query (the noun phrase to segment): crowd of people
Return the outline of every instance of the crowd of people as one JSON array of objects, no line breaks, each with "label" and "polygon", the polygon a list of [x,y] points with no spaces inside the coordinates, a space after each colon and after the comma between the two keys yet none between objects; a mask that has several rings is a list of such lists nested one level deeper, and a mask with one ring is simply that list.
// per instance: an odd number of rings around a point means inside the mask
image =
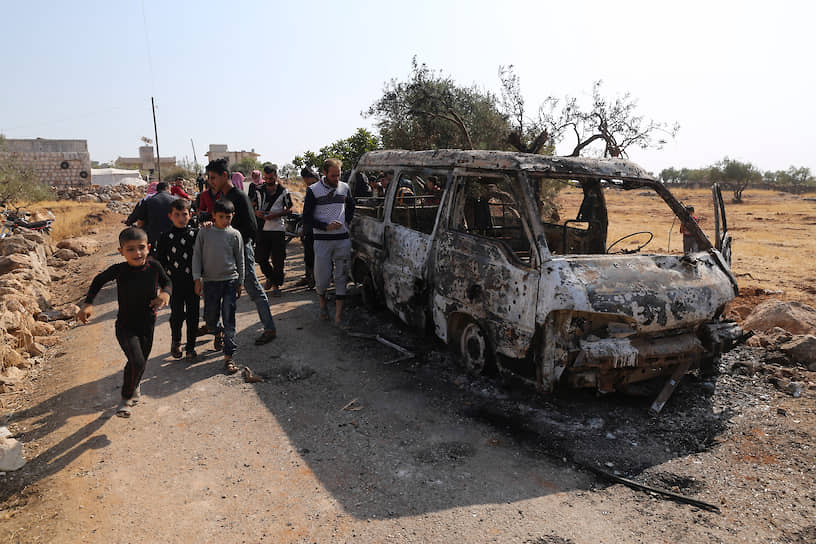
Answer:
[{"label": "crowd of people", "polygon": [[[94,300],[106,282],[116,282],[119,309],[115,326],[115,335],[127,359],[117,416],[128,418],[140,395],[139,384],[151,351],[157,311],[165,305],[170,305],[171,356],[196,361],[196,337],[205,334],[214,334],[213,349],[223,352],[224,372],[237,373],[236,312],[237,301],[244,289],[255,306],[263,331],[255,340],[256,345],[266,344],[278,337],[266,290],[274,297],[282,296],[286,242],[285,219],[293,210],[292,196],[279,180],[275,166],[266,164],[261,171],[253,171],[247,185],[241,172],[230,173],[226,159],[216,159],[205,166],[206,178],[197,179],[199,192],[193,197],[184,191],[180,178],[170,187],[163,181],[152,187],[125,221],[128,226],[119,235],[119,252],[125,259],[95,276],[76,319],[85,324],[92,315]],[[319,298],[321,320],[331,320],[326,294],[333,279],[335,288],[334,325],[346,329],[342,314],[352,254],[348,227],[353,218],[355,201],[348,184],[341,181],[342,162],[330,158],[324,162],[321,176],[307,167],[300,173],[307,187],[302,216],[305,276],[297,285],[314,288]],[[257,261],[266,280],[262,287],[254,267]],[[199,326],[201,297],[203,301],[204,326]],[[182,346],[182,330],[186,323],[186,336]]]}]

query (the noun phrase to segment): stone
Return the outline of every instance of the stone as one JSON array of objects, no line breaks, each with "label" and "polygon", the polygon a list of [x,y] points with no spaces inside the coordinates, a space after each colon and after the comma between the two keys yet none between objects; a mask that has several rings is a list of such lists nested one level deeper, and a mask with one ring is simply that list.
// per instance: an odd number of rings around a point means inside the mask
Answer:
[{"label": "stone", "polygon": [[33,357],[40,357],[44,355],[46,351],[46,347],[38,343],[32,338],[32,342],[27,348],[27,352]]},{"label": "stone", "polygon": [[[61,331],[66,329],[69,328],[69,324],[66,321],[62,320],[55,320],[51,323],[57,331]],[[72,318],[74,317],[73,315]]]},{"label": "stone", "polygon": [[761,331],[769,331],[777,327],[795,335],[816,334],[816,309],[800,302],[792,301],[769,300],[757,306],[742,323],[742,328],[746,330]]},{"label": "stone", "polygon": [[49,336],[55,333],[56,329],[53,325],[46,322],[36,321],[31,328],[31,332],[36,336]]},{"label": "stone", "polygon": [[3,364],[8,368],[20,368],[25,366],[25,360],[22,355],[15,350],[10,348],[7,348],[3,356]]},{"label": "stone", "polygon": [[787,342],[778,347],[793,361],[810,365],[816,363],[816,336],[812,335],[800,335]]},{"label": "stone", "polygon": [[31,259],[27,254],[20,254],[17,253],[0,257],[0,276],[16,270],[23,270],[28,269],[32,266]]},{"label": "stone", "polygon": [[4,437],[0,439],[0,471],[6,472],[18,470],[25,465],[25,461],[22,454],[23,454],[22,444],[14,438]]},{"label": "stone", "polygon": [[26,376],[26,372],[15,366],[10,366],[3,371],[0,375],[0,383],[7,385],[15,386],[19,384]]},{"label": "stone", "polygon": [[74,319],[80,308],[74,304],[68,304],[40,313],[45,317],[44,321],[70,320]]},{"label": "stone", "polygon": [[76,252],[70,249],[64,248],[62,249],[58,249],[52,256],[57,259],[65,261],[76,259],[80,256]]},{"label": "stone", "polygon": [[31,241],[38,245],[42,245],[46,244],[46,240],[45,236],[41,234],[37,231],[23,230],[20,235],[27,240]]},{"label": "stone", "polygon": [[65,278],[68,274],[66,271],[62,270],[54,270],[50,272],[50,276],[52,281],[59,281]]},{"label": "stone", "polygon": [[35,336],[34,338],[35,342],[47,348],[53,347],[61,342],[63,340],[58,336]]},{"label": "stone", "polygon": [[62,249],[68,249],[80,256],[85,256],[93,254],[100,250],[101,244],[97,241],[91,238],[85,237],[79,237],[77,238],[73,238],[62,240],[57,244],[57,248]]},{"label": "stone", "polygon": [[36,242],[32,241],[21,235],[15,235],[0,239],[0,256],[6,256],[14,254],[26,254],[33,251],[36,251],[37,247]]}]

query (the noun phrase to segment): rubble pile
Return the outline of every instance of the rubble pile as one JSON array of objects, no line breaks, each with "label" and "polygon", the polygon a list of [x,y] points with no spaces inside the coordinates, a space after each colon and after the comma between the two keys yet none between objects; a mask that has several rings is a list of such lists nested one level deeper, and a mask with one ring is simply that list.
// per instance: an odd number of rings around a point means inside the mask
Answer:
[{"label": "rubble pile", "polygon": [[734,363],[731,371],[747,375],[766,375],[766,381],[781,391],[797,398],[807,389],[811,389],[810,377],[805,371],[816,371],[816,309],[799,302],[791,301],[769,300],[757,306],[742,322],[742,327],[746,330],[751,330],[754,334],[746,343],[749,348],[761,350]]},{"label": "rubble pile", "polygon": [[0,239],[0,392],[16,386],[25,375],[25,369],[29,368],[43,356],[47,347],[55,345],[59,340],[53,334],[68,327],[67,320],[72,318],[78,308],[72,304],[57,308],[50,308],[50,295],[48,287],[52,279],[47,264],[51,248],[49,239],[39,233],[23,229],[20,233]]},{"label": "rubble pile", "polygon": [[[56,189],[58,200],[71,200],[83,202],[105,203],[107,208],[116,213],[127,215],[132,211],[134,204],[145,196],[147,186],[123,185],[102,186],[94,185],[83,187],[73,187],[62,189]],[[195,180],[184,179],[182,183],[183,190],[192,197],[198,192]]]},{"label": "rubble pile", "polygon": [[56,191],[59,199],[74,200],[80,202],[112,202],[133,201],[141,199],[145,194],[146,186],[116,185],[104,186],[93,185],[85,187],[73,187]]}]

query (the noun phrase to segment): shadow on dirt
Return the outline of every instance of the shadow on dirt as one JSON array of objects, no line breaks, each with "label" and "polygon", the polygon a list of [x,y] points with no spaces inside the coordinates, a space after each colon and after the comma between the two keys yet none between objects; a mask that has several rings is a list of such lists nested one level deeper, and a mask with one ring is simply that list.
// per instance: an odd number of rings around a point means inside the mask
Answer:
[{"label": "shadow on dirt", "polygon": [[[579,466],[591,465],[633,477],[668,460],[706,450],[731,418],[728,412],[714,413],[711,401],[711,385],[690,375],[676,392],[660,417],[651,418],[647,412],[651,399],[613,395],[598,397],[591,391],[566,391],[542,397],[527,387],[497,378],[471,379],[456,366],[446,347],[431,337],[413,332],[385,312],[372,313],[360,307],[355,297],[348,301],[353,331],[378,334],[418,354],[415,359],[388,365],[399,354],[375,341],[351,337],[318,318],[316,294],[288,288],[283,299],[301,306],[276,315],[280,336],[273,347],[251,348],[242,352],[242,361],[267,380],[254,386],[259,397],[275,417],[315,476],[350,513],[358,518],[408,516],[474,504],[509,502],[575,489],[605,486]],[[696,482],[694,487],[679,486],[682,476],[664,473],[664,486],[706,495],[703,484]],[[255,331],[245,330],[238,335],[239,346],[250,345]]]},{"label": "shadow on dirt", "polygon": [[[359,519],[410,516],[470,505],[506,503],[577,489],[605,486],[579,466],[591,464],[632,476],[663,462],[707,449],[731,417],[727,412],[713,413],[710,385],[688,377],[657,419],[646,415],[650,399],[615,396],[600,397],[586,391],[566,391],[543,397],[528,388],[497,378],[472,379],[459,370],[446,348],[433,338],[407,329],[386,312],[372,313],[358,306],[356,297],[349,300],[349,313],[354,331],[378,334],[418,354],[414,359],[390,365],[396,352],[378,342],[353,337],[319,319],[315,292],[287,286],[283,298],[273,304],[285,303],[288,309],[274,308],[279,336],[271,345],[254,346],[258,321],[238,332],[239,360],[266,380],[253,386],[256,393],[287,434],[299,454],[320,483],[350,514]],[[121,370],[99,380],[65,391],[30,409],[13,414],[12,421],[26,421],[29,428],[19,436],[24,443],[36,441],[62,427],[69,418],[102,414],[33,459],[0,489],[0,501],[61,469],[88,449],[106,447],[109,438],[100,432],[118,401]],[[199,338],[199,361],[192,365],[168,359],[166,346],[155,345],[142,385],[143,394],[160,399],[222,372],[220,354],[210,351],[212,336]],[[255,307],[245,294],[239,301],[239,313],[255,316]],[[682,475],[663,473],[663,482],[681,488]],[[688,493],[706,493],[704,486],[688,489]],[[109,286],[100,296],[115,296]],[[103,318],[113,320],[116,313],[108,311]],[[160,317],[159,327],[168,319],[165,311]],[[297,276],[298,255],[293,271],[290,277]]]}]

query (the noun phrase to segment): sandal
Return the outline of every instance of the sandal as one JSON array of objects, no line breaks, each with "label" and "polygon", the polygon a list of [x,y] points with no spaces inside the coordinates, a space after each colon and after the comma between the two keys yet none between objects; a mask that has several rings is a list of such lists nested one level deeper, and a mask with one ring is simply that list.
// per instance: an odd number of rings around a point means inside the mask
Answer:
[{"label": "sandal", "polygon": [[320,310],[320,319],[326,321],[328,321],[330,317],[329,313],[327,308],[324,308]]},{"label": "sandal", "polygon": [[225,372],[229,375],[235,374],[239,371],[238,367],[230,360],[229,360],[225,362]]},{"label": "sandal", "polygon": [[123,400],[118,407],[116,412],[116,416],[123,418],[129,418],[131,415],[131,409],[133,404],[131,399]]}]

